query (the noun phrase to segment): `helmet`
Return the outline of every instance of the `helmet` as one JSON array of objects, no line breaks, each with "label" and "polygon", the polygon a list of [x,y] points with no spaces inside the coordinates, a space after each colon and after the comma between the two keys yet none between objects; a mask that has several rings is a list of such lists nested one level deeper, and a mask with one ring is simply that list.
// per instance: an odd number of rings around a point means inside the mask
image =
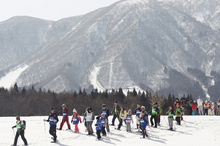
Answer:
[{"label": "helmet", "polygon": [[16,120],[19,120],[20,122],[20,117],[18,116],[17,115]]},{"label": "helmet", "polygon": [[141,109],[145,109],[145,106],[141,106]]}]

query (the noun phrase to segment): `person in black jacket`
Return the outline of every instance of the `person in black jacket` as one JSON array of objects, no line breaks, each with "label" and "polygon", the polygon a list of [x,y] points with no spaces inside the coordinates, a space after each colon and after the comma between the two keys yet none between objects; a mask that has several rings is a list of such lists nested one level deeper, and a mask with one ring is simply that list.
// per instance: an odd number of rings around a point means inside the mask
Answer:
[{"label": "person in black jacket", "polygon": [[57,138],[56,131],[57,123],[59,120],[56,113],[55,114],[54,108],[51,108],[51,112],[47,120],[44,119],[45,122],[49,122],[50,126],[50,128],[49,133],[53,136],[52,140],[53,138],[53,142],[51,143],[56,143],[57,142]]},{"label": "person in black jacket", "polygon": [[106,106],[106,104],[103,104],[102,106],[102,110],[101,114],[104,114],[106,119],[107,119],[107,127],[106,125],[107,132],[110,132],[109,125],[109,123],[108,118],[110,114],[109,110]]}]

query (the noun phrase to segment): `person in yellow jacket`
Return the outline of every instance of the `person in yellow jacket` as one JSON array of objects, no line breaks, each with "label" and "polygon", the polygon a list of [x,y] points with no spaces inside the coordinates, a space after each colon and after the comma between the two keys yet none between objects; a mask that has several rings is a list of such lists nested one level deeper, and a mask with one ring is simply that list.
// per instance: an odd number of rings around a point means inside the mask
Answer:
[{"label": "person in yellow jacket", "polygon": [[122,104],[121,109],[119,116],[119,124],[117,130],[121,130],[120,129],[124,120],[124,118],[127,113],[127,112],[124,106]]}]

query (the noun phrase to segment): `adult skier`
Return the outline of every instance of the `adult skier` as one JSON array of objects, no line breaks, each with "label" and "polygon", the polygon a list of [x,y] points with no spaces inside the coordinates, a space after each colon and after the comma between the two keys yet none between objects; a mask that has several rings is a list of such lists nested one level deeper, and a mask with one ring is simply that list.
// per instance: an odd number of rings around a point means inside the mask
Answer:
[{"label": "adult skier", "polygon": [[106,126],[107,132],[110,132],[109,125],[108,116],[109,118],[110,114],[109,110],[106,106],[106,104],[104,104],[103,103],[102,108],[101,114],[104,114],[107,122]]},{"label": "adult skier", "polygon": [[136,118],[136,122],[137,130],[140,126],[140,117],[141,109],[140,104],[137,104],[137,108],[135,110]]},{"label": "adult skier", "polygon": [[187,114],[192,115],[192,108],[193,100],[191,98],[189,102],[188,100],[188,103],[189,113]]},{"label": "adult skier", "polygon": [[185,115],[186,113],[186,102],[184,96],[181,101],[182,103],[182,111],[183,109],[182,115]]},{"label": "adult skier", "polygon": [[29,145],[28,144],[26,139],[24,135],[25,132],[24,131],[26,127],[26,122],[25,121],[21,121],[19,116],[17,116],[16,119],[16,126],[13,126],[12,129],[15,128],[17,128],[17,131],[15,136],[14,143],[12,146],[17,146],[17,141],[19,136],[21,135],[21,137],[23,141],[25,146]]},{"label": "adult skier", "polygon": [[62,113],[63,117],[62,121],[60,125],[60,128],[57,130],[62,130],[62,128],[65,122],[66,122],[69,130],[71,129],[70,126],[68,116],[68,109],[64,103],[62,106]]},{"label": "adult skier", "polygon": [[117,130],[121,130],[120,129],[124,120],[124,116],[128,113],[127,112],[124,106],[122,104],[119,118],[119,124]]},{"label": "adult skier", "polygon": [[52,140],[53,139],[52,143],[56,143],[57,142],[57,138],[56,131],[57,123],[59,120],[56,113],[55,114],[54,108],[51,108],[51,112],[47,120],[45,119],[44,118],[44,122],[49,122],[50,126],[50,128],[49,133],[53,136]]},{"label": "adult skier", "polygon": [[156,105],[159,111],[157,114],[157,123],[160,127],[160,116],[163,110],[161,106],[157,104],[159,103],[156,102]]},{"label": "adult skier", "polygon": [[[157,115],[159,111],[159,109],[157,107],[156,103],[154,103],[151,111],[149,111],[149,115],[150,113],[151,115],[150,121],[151,123],[152,128],[154,126],[154,128],[157,128]],[[154,118],[154,122],[153,124],[153,120]],[[155,126],[153,125],[155,124]]]},{"label": "adult skier", "polygon": [[112,123],[111,125],[114,126],[115,125],[114,122],[115,124],[115,120],[117,117],[119,121],[120,107],[117,102],[116,100],[114,103],[113,110],[110,112],[113,114]]},{"label": "adult skier", "polygon": [[199,99],[197,101],[198,107],[198,111],[199,115],[204,115],[203,110],[203,100],[202,102],[201,97],[199,97]]},{"label": "adult skier", "polygon": [[93,112],[91,107],[88,107],[86,112],[84,113],[84,117],[86,120],[86,126],[88,133],[88,135],[93,135],[92,123],[93,123],[95,116],[94,112]]}]

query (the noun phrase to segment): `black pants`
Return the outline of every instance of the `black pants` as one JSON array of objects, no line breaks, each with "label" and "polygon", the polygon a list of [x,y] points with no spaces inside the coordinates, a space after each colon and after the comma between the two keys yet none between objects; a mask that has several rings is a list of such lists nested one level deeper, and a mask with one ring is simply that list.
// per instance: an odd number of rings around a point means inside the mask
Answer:
[{"label": "black pants", "polygon": [[150,119],[151,124],[153,127],[154,123],[153,125],[153,118],[154,120],[155,126],[157,129],[157,115],[152,115]]},{"label": "black pants", "polygon": [[192,115],[192,107],[189,107],[189,113],[187,114]]},{"label": "black pants", "polygon": [[117,118],[119,119],[119,116],[114,114],[112,121],[112,125],[114,125],[116,117]]},{"label": "black pants", "polygon": [[103,136],[107,136],[106,135],[105,127],[103,126],[101,131],[103,135]]},{"label": "black pants", "polygon": [[123,120],[121,119],[119,119],[119,122],[118,129],[120,129],[122,125]]},{"label": "black pants", "polygon": [[177,120],[178,125],[181,125],[181,121],[180,118],[182,117],[176,117],[176,122]]},{"label": "black pants", "polygon": [[157,115],[157,123],[160,124],[160,115]]},{"label": "black pants", "polygon": [[97,138],[100,139],[101,137],[100,132],[101,134],[101,130],[96,130]]},{"label": "black pants", "polygon": [[16,132],[16,135],[14,141],[14,146],[15,146],[17,145],[17,141],[20,134],[21,136],[21,137],[25,145],[28,145],[27,142],[26,138],[24,136],[24,130],[23,130],[19,132]]},{"label": "black pants", "polygon": [[56,132],[56,125],[50,125],[50,129],[49,132],[53,137],[54,141],[58,140],[57,139]]}]

